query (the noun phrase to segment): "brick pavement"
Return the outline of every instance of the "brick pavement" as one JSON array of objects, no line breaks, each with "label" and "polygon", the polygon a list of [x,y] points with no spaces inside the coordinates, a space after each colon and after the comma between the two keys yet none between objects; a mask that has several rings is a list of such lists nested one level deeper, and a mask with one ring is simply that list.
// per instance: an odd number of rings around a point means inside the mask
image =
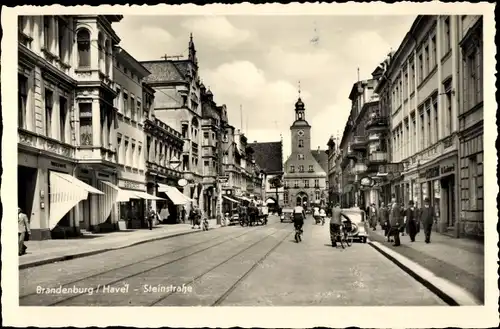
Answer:
[{"label": "brick pavement", "polygon": [[431,236],[431,243],[427,245],[424,241],[424,236],[422,231],[417,235],[416,241],[412,243],[408,235],[401,236],[401,246],[395,247],[386,241],[382,230],[379,229],[375,231],[370,231],[370,239],[381,243],[385,246],[416,263],[428,270],[438,277],[445,279],[469,292],[482,303],[484,303],[484,244],[479,242],[467,239],[456,239],[448,236],[433,232]]},{"label": "brick pavement", "polygon": [[[118,231],[107,233],[90,234],[79,238],[67,239],[59,239],[36,241],[28,241],[24,244],[28,247],[27,254],[19,257],[19,269],[26,268],[76,258],[88,256],[111,250],[124,248],[143,243],[201,231],[200,229],[192,229],[190,224],[177,224],[175,225],[159,225],[154,227],[153,230],[145,229],[135,229]],[[216,220],[209,220],[209,229],[219,228],[221,226],[216,224]]]}]

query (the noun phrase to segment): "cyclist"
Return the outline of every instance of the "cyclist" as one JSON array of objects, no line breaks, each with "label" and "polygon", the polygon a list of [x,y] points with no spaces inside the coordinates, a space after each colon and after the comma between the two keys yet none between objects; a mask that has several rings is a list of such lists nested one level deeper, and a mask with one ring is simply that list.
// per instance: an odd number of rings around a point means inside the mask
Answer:
[{"label": "cyclist", "polygon": [[293,216],[294,226],[296,230],[300,230],[301,233],[303,233],[302,227],[303,227],[305,216],[305,211],[303,207],[301,206],[295,206],[293,212]]},{"label": "cyclist", "polygon": [[343,212],[342,211],[339,204],[335,204],[337,205],[332,209],[332,214],[330,222],[330,235],[332,244],[335,248],[337,241],[336,236],[340,234],[340,228],[343,223],[342,218],[342,217],[346,219],[347,223],[346,227],[347,227],[351,226],[348,224],[352,223],[351,219]]}]

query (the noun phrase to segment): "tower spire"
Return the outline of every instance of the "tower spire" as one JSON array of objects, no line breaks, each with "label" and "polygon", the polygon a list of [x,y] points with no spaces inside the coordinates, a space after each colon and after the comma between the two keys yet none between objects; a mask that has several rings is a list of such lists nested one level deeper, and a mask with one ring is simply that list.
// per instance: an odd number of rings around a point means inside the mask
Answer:
[{"label": "tower spire", "polygon": [[300,79],[298,82],[298,90],[299,100],[301,96],[301,90]]}]

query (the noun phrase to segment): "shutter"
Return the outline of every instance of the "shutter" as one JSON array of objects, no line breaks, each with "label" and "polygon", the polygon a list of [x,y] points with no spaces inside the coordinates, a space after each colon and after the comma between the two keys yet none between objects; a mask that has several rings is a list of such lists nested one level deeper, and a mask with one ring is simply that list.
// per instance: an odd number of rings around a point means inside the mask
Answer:
[{"label": "shutter", "polygon": [[469,109],[467,105],[468,103],[468,94],[469,96],[468,89],[468,80],[469,76],[468,67],[468,59],[466,56],[463,61],[463,92],[463,113],[465,113]]}]

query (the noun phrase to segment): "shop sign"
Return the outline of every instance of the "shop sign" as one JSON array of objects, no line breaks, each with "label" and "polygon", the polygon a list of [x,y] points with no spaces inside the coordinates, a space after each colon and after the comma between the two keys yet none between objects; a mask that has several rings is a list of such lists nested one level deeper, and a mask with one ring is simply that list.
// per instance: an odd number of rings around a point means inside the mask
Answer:
[{"label": "shop sign", "polygon": [[67,165],[65,164],[53,161],[50,161],[50,166],[53,167],[61,169],[66,169],[67,167]]},{"label": "shop sign", "polygon": [[125,188],[125,189],[136,190],[144,190],[144,184],[134,182],[130,181],[126,181],[120,180],[119,182],[119,186]]},{"label": "shop sign", "polygon": [[418,176],[428,179],[431,179],[440,176],[440,166],[435,166],[427,169],[422,173]]},{"label": "shop sign", "polygon": [[378,168],[378,172],[381,173],[392,173],[395,175],[399,174],[404,171],[404,167],[403,163],[388,163],[390,164],[379,165]]},{"label": "shop sign", "polygon": [[455,169],[455,164],[451,164],[449,165],[445,165],[441,166],[441,175],[445,175],[450,173],[454,171]]}]

